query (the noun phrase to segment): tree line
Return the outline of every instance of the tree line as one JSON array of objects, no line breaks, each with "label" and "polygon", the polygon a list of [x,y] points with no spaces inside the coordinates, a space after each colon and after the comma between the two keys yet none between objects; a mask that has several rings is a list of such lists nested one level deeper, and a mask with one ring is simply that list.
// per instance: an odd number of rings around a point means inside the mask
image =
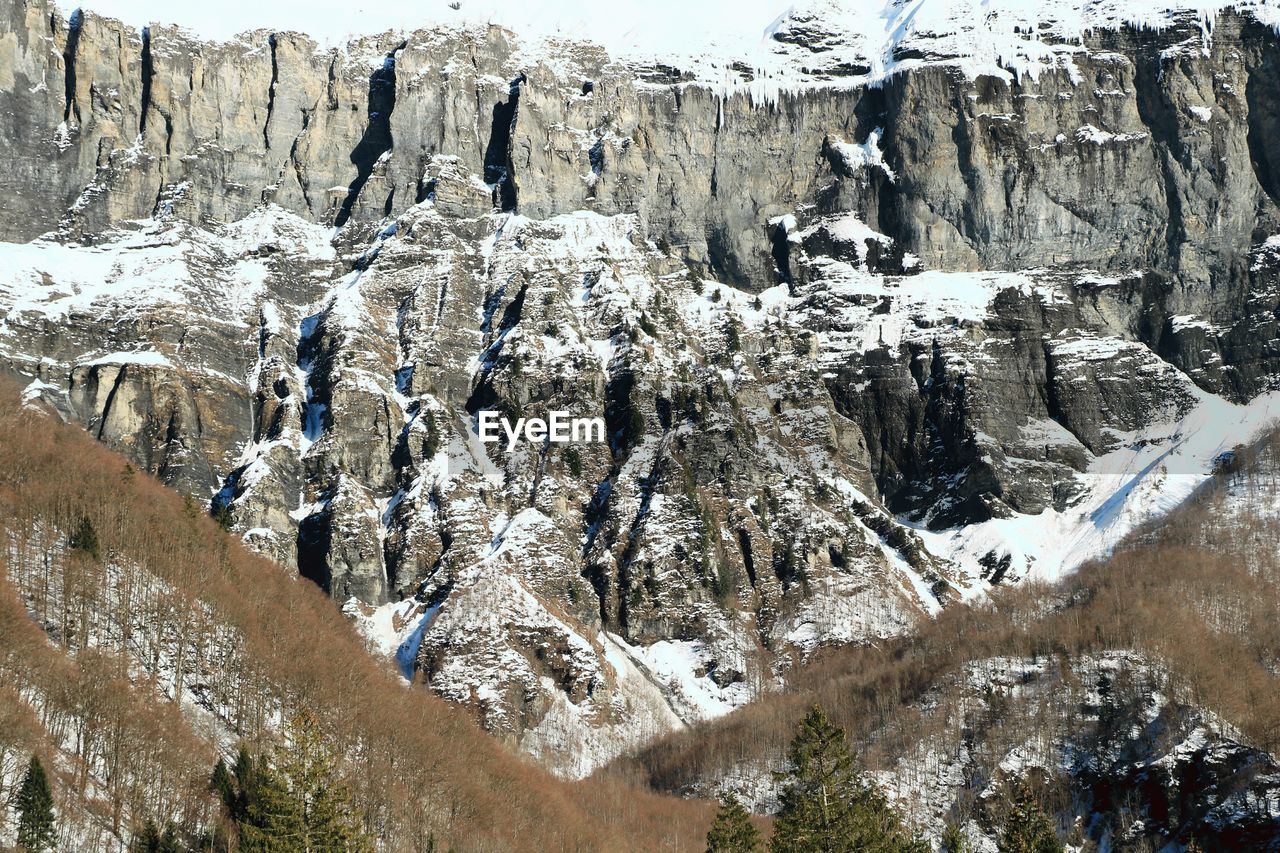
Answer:
[{"label": "tree line", "polygon": [[[31,754],[45,758],[63,838],[76,838],[78,849],[116,849],[136,833],[163,844],[167,831],[186,841],[216,830],[226,804],[208,785],[220,742],[232,738],[278,772],[276,746],[287,739],[290,716],[306,708],[339,773],[361,832],[387,850],[430,850],[456,845],[487,849],[626,849],[630,838],[648,838],[658,849],[686,849],[700,843],[711,811],[706,804],[657,795],[618,780],[583,784],[562,781],[512,755],[483,732],[467,712],[420,688],[407,688],[391,662],[371,657],[360,637],[321,591],[244,548],[212,519],[78,430],[12,404],[0,405],[0,801],[9,802]],[[245,822],[229,818],[225,836],[237,843]],[[0,808],[0,832],[14,832],[10,815]]]},{"label": "tree line", "polygon": [[[968,742],[970,759],[993,771],[1007,750],[1021,743],[1047,743],[1067,732],[1097,754],[1130,741],[1124,709],[1137,710],[1155,692],[1221,726],[1246,745],[1273,755],[1280,749],[1280,683],[1273,671],[1280,654],[1280,433],[1274,433],[1254,448],[1238,449],[1231,464],[1176,512],[1133,533],[1109,558],[1091,562],[1061,582],[995,589],[988,603],[950,607],[913,634],[872,645],[821,650],[790,674],[789,689],[765,696],[723,719],[663,738],[634,756],[617,760],[608,772],[666,791],[706,791],[711,781],[739,772],[737,768],[778,766],[785,763],[794,727],[813,703],[821,704],[863,749],[857,760],[862,769],[900,775],[907,789],[937,775],[939,764]],[[1061,686],[1035,703],[1009,701],[1010,688],[996,686],[978,703],[953,687],[970,668],[992,661],[1014,661],[1047,668]],[[1112,708],[1094,708],[1099,662],[1118,652],[1134,655],[1111,686]],[[1052,812],[1070,809],[1072,794],[1065,779],[1036,780],[1034,798]],[[953,807],[959,817],[979,807],[975,791],[962,786]],[[993,811],[997,830],[1017,800],[1012,794]],[[1129,809],[1121,799],[1115,805],[1118,814]]]},{"label": "tree line", "polygon": [[[821,707],[815,706],[800,720],[789,749],[789,770],[775,775],[781,787],[780,805],[767,846],[769,853],[930,853],[929,842],[911,829],[876,786],[859,775],[844,730],[832,723]],[[999,839],[1001,853],[1061,853],[1063,847],[1049,818],[1027,791],[1019,791]],[[761,853],[765,848],[763,837],[740,802],[730,793],[723,800],[706,838],[706,853]],[[944,853],[968,853],[968,838],[957,825],[950,826],[940,841]]]}]

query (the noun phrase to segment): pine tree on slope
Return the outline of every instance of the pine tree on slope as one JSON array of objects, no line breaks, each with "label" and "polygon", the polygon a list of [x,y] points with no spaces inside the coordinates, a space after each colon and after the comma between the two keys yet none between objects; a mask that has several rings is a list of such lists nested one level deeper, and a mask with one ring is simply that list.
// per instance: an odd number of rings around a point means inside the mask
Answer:
[{"label": "pine tree on slope", "polygon": [[[233,809],[236,799],[235,783],[223,759],[219,758],[210,776],[210,788],[229,809]],[[247,751],[243,754],[247,759]]]},{"label": "pine tree on slope", "polygon": [[243,746],[230,773],[220,760],[210,775],[210,787],[227,805],[227,814],[239,834],[241,850],[251,853],[361,853],[372,849],[358,812],[352,805],[350,789],[340,775],[336,758],[324,738],[314,717],[304,711],[290,718],[287,745],[276,748],[273,761],[253,756]]},{"label": "pine tree on slope", "polygon": [[164,833],[160,832],[154,820],[148,818],[142,830],[136,833],[130,845],[130,853],[183,853],[183,846],[178,837],[177,829],[171,821],[167,824]]},{"label": "pine tree on slope", "polygon": [[355,853],[369,848],[362,827],[353,811],[349,788],[339,775],[336,759],[325,742],[314,717],[304,710],[291,719],[291,743],[288,748],[278,751],[277,764],[299,806],[306,837],[306,850],[310,853]]},{"label": "pine tree on slope", "polygon": [[[228,795],[224,795],[224,801],[228,808],[232,820],[238,823],[246,817],[250,800],[255,798],[258,780],[257,764],[246,746],[242,744],[238,752],[236,761],[232,770],[234,785]],[[211,777],[211,783],[217,781]],[[215,765],[215,775],[217,770]]]},{"label": "pine tree on slope", "polygon": [[212,853],[229,853],[233,848],[233,828],[245,812],[240,793],[240,780],[249,777],[252,758],[247,749],[242,746],[237,758],[235,771],[229,770],[224,760],[220,758],[210,776],[210,789],[227,808],[224,814],[215,819],[213,826],[201,839],[198,846],[200,850]]},{"label": "pine tree on slope", "polygon": [[1006,819],[998,844],[1001,853],[1062,853],[1063,847],[1057,837],[1051,822],[1025,787],[1021,785],[1014,799],[1012,811]]},{"label": "pine tree on slope", "polygon": [[159,849],[160,841],[160,834],[158,828],[153,819],[148,818],[142,829],[135,833],[130,845],[130,853],[154,853]]},{"label": "pine tree on slope", "polygon": [[88,516],[82,515],[75,529],[68,538],[68,546],[73,550],[80,551],[88,555],[95,561],[100,559],[100,548],[95,528]]},{"label": "pine tree on slope", "polygon": [[18,848],[29,853],[41,853],[52,848],[56,840],[55,816],[53,810],[53,798],[47,775],[39,759],[33,754],[16,797],[18,816],[17,840]]},{"label": "pine tree on slope", "polygon": [[831,723],[821,708],[815,706],[800,723],[790,749],[791,772],[778,777],[785,783],[781,796],[781,809],[775,822],[770,849],[776,853],[925,853],[929,846],[914,838],[880,792],[858,778],[843,730]]},{"label": "pine tree on slope", "polygon": [[748,812],[731,793],[724,798],[707,835],[707,853],[755,853],[760,850],[761,841],[760,834],[751,822]]},{"label": "pine tree on slope", "polygon": [[183,845],[179,840],[177,828],[172,822],[168,822],[159,842],[157,853],[183,853]]},{"label": "pine tree on slope", "polygon": [[286,783],[276,771],[262,762],[255,762],[252,772],[251,793],[246,797],[245,814],[239,822],[241,849],[245,853],[294,853],[307,850],[306,841],[307,835],[303,822],[301,809]]}]

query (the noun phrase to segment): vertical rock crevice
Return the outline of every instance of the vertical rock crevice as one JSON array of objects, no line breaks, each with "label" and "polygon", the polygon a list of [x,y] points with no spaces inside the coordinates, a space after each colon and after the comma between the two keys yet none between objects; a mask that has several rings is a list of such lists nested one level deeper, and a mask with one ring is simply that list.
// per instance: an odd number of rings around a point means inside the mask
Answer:
[{"label": "vertical rock crevice", "polygon": [[512,137],[518,115],[520,87],[527,79],[523,72],[510,82],[507,102],[498,102],[493,105],[491,130],[484,157],[484,181],[493,188],[494,204],[504,211],[516,211],[518,202],[514,163],[512,152]]},{"label": "vertical rock crevice", "polygon": [[139,122],[139,136],[145,136],[147,120],[147,115],[151,100],[153,68],[150,27],[144,27],[141,31],[142,46],[141,51],[141,100]]},{"label": "vertical rock crevice", "polygon": [[309,191],[310,184],[305,167],[299,155],[299,146],[309,129],[313,112],[320,107],[317,101],[316,106],[310,110],[304,107],[301,111],[302,118],[300,131],[294,138],[290,147],[288,165],[292,168],[302,196],[307,211],[310,215],[314,210]]},{"label": "vertical rock crevice", "polygon": [[[1182,244],[1188,239],[1184,219],[1180,174],[1187,169],[1185,143],[1181,140],[1177,108],[1173,103],[1167,89],[1162,54],[1154,47],[1149,47],[1135,62],[1136,105],[1140,119],[1150,135],[1159,171],[1160,185],[1165,198],[1164,267],[1171,272],[1177,270],[1180,265]],[[1158,256],[1152,260],[1161,267]]]},{"label": "vertical rock crevice", "polygon": [[356,167],[357,175],[348,188],[347,194],[335,219],[334,226],[341,227],[349,220],[358,197],[371,176],[376,164],[393,146],[390,119],[395,107],[396,91],[396,56],[407,44],[402,42],[385,56],[382,66],[375,70],[369,78],[367,124],[361,139],[350,154],[350,160]]},{"label": "vertical rock crevice", "polygon": [[754,562],[752,545],[749,533],[743,528],[737,529],[737,536],[740,549],[743,558],[744,568],[746,572],[750,583],[754,589],[757,585],[757,577]]},{"label": "vertical rock crevice", "polygon": [[117,395],[124,381],[128,366],[121,365],[113,378],[112,386],[101,409],[95,437],[100,441],[105,441],[106,428]]},{"label": "vertical rock crevice", "polygon": [[1280,72],[1280,50],[1272,49],[1266,53],[1259,64],[1249,75],[1246,85],[1245,97],[1248,109],[1247,140],[1251,165],[1260,187],[1273,204],[1280,205],[1280,122]]},{"label": "vertical rock crevice", "polygon": [[769,237],[771,245],[771,254],[776,266],[781,282],[789,284],[792,280],[792,272],[790,255],[791,247],[788,230],[784,222],[779,222],[769,228]]},{"label": "vertical rock crevice", "polygon": [[69,123],[73,121],[77,126],[80,122],[80,112],[76,97],[76,88],[77,84],[76,69],[77,52],[84,19],[83,11],[77,7],[72,13],[68,21],[68,31],[66,44],[63,53],[65,103],[63,121]]},{"label": "vertical rock crevice", "polygon": [[[302,440],[300,447],[300,460],[307,480],[318,480],[323,474],[320,461],[307,456],[312,445],[320,441],[331,423],[331,391],[330,360],[333,354],[333,343],[325,327],[325,315],[322,311],[305,318],[299,323],[295,359],[303,397],[299,411]],[[306,515],[299,519],[296,538],[297,565],[300,574],[314,582],[331,595],[335,595],[333,571],[330,559],[333,541],[333,504],[341,477],[340,473],[337,478],[323,485]]]},{"label": "vertical rock crevice", "polygon": [[271,33],[267,40],[270,51],[271,69],[271,75],[268,93],[267,112],[263,127],[263,137],[265,150],[269,151],[271,147],[269,132],[274,110],[275,94],[278,77],[277,41],[276,34]]},{"label": "vertical rock crevice", "polygon": [[326,91],[325,95],[326,109],[329,111],[334,111],[338,109],[339,103],[336,84],[337,70],[337,57],[336,51],[329,64],[326,81]]},{"label": "vertical rock crevice", "polygon": [[333,573],[328,558],[332,544],[332,514],[326,509],[305,517],[299,524],[297,538],[297,561],[299,574],[321,587],[330,596],[334,596],[333,581]]},{"label": "vertical rock crevice", "polygon": [[591,175],[589,179],[587,198],[592,199],[596,198],[599,180],[604,171],[605,161],[605,143],[603,135],[595,141],[588,152],[589,162],[591,170]]}]

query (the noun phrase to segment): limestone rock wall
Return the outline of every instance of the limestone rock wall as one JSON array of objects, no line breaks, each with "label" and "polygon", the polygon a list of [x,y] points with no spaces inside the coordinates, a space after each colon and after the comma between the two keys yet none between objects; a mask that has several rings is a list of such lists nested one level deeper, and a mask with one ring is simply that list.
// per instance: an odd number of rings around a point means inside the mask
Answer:
[{"label": "limestone rock wall", "polygon": [[[1110,455],[1173,439],[1144,433],[1218,397],[1242,403],[1274,385],[1278,364],[1277,136],[1278,38],[1243,12],[1218,15],[1210,37],[1191,20],[1161,31],[1094,31],[1035,76],[995,68],[975,75],[940,52],[883,79],[859,82],[862,67],[810,86],[709,85],[678,69],[627,65],[586,44],[539,49],[500,29],[385,34],[326,49],[298,34],[256,31],[227,44],[206,44],[170,27],[139,29],[89,14],[66,20],[45,0],[0,0],[0,238],[10,266],[0,281],[0,364],[36,397],[215,510],[249,543],[325,587],[409,675],[474,708],[486,725],[568,773],[580,773],[656,732],[742,704],[822,644],[874,641],[955,600],[1031,572],[997,544],[955,560],[930,549],[931,536],[998,518],[1087,511],[1101,496],[1092,472]],[[522,446],[510,454],[477,441],[474,417],[482,409],[529,415],[559,409],[606,420],[603,444]],[[812,21],[788,34],[788,48],[817,55],[834,34]]]}]

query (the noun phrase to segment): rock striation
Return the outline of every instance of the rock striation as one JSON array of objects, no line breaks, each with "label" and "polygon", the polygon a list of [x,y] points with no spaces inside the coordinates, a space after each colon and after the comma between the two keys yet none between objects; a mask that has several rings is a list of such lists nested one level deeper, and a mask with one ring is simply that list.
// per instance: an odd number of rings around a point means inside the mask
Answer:
[{"label": "rock striation", "polygon": [[[250,544],[324,587],[409,677],[474,708],[482,722],[566,774],[581,774],[653,734],[745,703],[819,646],[897,635],[949,602],[1037,571],[1035,560],[982,537],[956,545],[949,532],[1030,516],[1093,518],[1108,503],[1098,466],[1178,444],[1177,424],[1214,401],[1243,406],[1274,386],[1277,370],[1280,39],[1248,4],[1212,18],[1173,14],[1159,31],[1116,24],[1072,38],[1046,30],[1036,66],[975,67],[945,34],[917,33],[877,54],[814,11],[798,10],[772,32],[772,47],[799,76],[771,83],[744,64],[716,82],[670,65],[622,61],[589,44],[528,43],[497,27],[390,33],[327,49],[296,33],[257,31],[218,45],[165,26],[140,30],[87,12],[65,18],[46,0],[0,0],[0,230],[7,270],[0,278],[0,366],[63,414],[217,512]],[[479,411],[603,417],[609,434],[602,444],[481,445],[475,429]]]}]

